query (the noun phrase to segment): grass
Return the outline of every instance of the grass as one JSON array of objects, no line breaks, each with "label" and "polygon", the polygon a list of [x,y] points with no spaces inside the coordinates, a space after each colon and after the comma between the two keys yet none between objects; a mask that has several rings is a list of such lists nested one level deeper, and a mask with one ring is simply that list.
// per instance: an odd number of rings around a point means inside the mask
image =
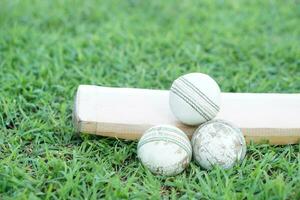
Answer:
[{"label": "grass", "polygon": [[229,170],[215,169],[208,171],[202,170],[193,162],[185,172],[175,177],[158,177],[153,175],[141,165],[136,156],[136,142],[126,141],[86,135],[75,135],[71,119],[73,97],[78,84],[91,84],[124,87],[159,88],[167,89],[175,78],[185,73],[198,71],[211,75],[219,84],[223,91],[232,92],[300,92],[300,8],[297,1],[200,1],[195,0],[169,1],[114,0],[110,1],[73,1],[1,0],[0,5],[0,199],[126,199],[130,198],[141,199],[177,198],[190,199],[300,199],[300,145],[280,146],[271,146],[267,144],[249,145],[246,158],[242,164]]}]

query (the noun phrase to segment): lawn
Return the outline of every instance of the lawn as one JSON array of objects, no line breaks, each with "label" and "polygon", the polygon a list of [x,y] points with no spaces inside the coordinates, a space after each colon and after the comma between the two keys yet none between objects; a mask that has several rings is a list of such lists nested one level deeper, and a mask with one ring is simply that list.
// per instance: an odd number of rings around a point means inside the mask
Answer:
[{"label": "lawn", "polygon": [[156,177],[141,165],[136,156],[136,142],[119,140],[93,136],[76,134],[72,125],[71,116],[75,91],[79,84],[92,84],[110,86],[168,89],[175,78],[189,72],[202,72],[211,75],[219,84],[222,90],[228,92],[300,92],[300,3],[294,0],[282,1],[218,1],[176,0],[154,1],[131,0],[93,1],[55,0],[51,1],[25,0],[0,0],[0,199],[127,199],[131,198],[140,199],[178,198],[185,199],[300,199],[300,144],[287,146],[271,146],[267,144],[249,144],[246,158],[242,164],[229,170],[216,168],[210,171],[202,170],[193,162],[185,172],[175,177]]}]

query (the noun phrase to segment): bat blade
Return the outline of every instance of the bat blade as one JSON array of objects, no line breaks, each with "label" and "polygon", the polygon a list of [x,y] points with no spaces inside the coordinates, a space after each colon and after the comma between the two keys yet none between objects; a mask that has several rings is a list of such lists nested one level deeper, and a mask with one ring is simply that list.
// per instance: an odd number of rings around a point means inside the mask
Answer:
[{"label": "bat blade", "polygon": [[[168,101],[169,91],[163,90],[138,89],[128,88],[117,88],[86,85],[80,85],[75,96],[74,117],[74,122],[75,126],[79,132],[119,138],[131,140],[139,139],[145,130],[155,125],[164,124],[174,125],[182,129],[190,138],[197,127],[193,126],[187,126],[179,122],[173,115],[170,110]],[[242,130],[247,142],[252,141],[256,143],[267,141],[271,144],[295,144],[300,142],[300,94],[242,93],[222,93],[221,97],[222,101],[220,111],[216,118],[226,120],[235,124]]]}]

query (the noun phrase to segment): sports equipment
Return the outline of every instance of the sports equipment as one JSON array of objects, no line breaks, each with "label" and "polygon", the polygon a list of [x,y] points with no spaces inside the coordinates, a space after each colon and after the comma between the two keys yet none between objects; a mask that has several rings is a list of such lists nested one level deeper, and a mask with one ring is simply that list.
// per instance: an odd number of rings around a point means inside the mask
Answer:
[{"label": "sports equipment", "polygon": [[140,140],[138,144],[137,153],[139,158],[143,164],[145,166],[152,172],[160,175],[171,176],[176,175],[180,173],[187,167],[191,160],[192,154],[192,148],[189,139],[184,132],[177,128],[173,126],[165,125],[160,125],[151,128],[144,133]]},{"label": "sports equipment", "polygon": [[[182,130],[190,137],[197,127],[184,125],[175,118],[169,108],[169,91],[161,90],[118,88],[105,87],[86,85],[82,85],[78,87],[75,99],[74,114],[74,122],[75,126],[79,132],[94,134],[132,140],[140,138],[147,129],[155,125],[164,124],[174,125]],[[260,94],[238,93],[221,93],[221,108],[216,118],[232,122],[241,129],[245,137],[246,141],[263,142],[268,140],[270,144],[292,144],[300,142],[300,94]]]},{"label": "sports equipment", "polygon": [[242,133],[238,128],[231,124],[227,122],[220,120],[212,120],[202,125],[197,129],[193,135],[192,140],[193,154],[195,159],[199,165],[206,169],[211,169],[215,164],[225,169],[231,168],[235,163],[244,159],[246,152],[246,145],[245,140]]},{"label": "sports equipment", "polygon": [[185,124],[190,125],[198,125],[204,122],[208,121],[212,119],[216,116],[219,111],[220,107],[220,89],[217,83],[209,76],[205,74],[199,73],[192,73],[181,76],[174,81],[171,87],[170,92],[169,101],[171,110],[178,120]]}]

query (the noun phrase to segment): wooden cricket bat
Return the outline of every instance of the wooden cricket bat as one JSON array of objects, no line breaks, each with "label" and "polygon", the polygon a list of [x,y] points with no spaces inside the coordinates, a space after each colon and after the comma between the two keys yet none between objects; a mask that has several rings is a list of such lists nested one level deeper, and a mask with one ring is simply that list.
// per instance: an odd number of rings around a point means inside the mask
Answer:
[{"label": "wooden cricket bat", "polygon": [[[167,124],[176,126],[182,129],[190,138],[197,127],[191,126],[187,126],[179,122],[173,115],[170,110],[168,101],[169,91],[161,90],[104,87],[88,85],[79,85],[75,99],[74,116],[74,122],[75,126],[79,132],[119,138],[123,139],[134,140],[140,138],[144,131],[152,126],[162,124]],[[287,144],[295,144],[300,142],[300,94],[266,94],[244,93],[222,93],[221,97],[222,101],[220,111],[216,118],[229,121],[241,128],[247,142],[251,141],[258,143],[267,141],[271,144],[276,144],[280,145]]]}]

